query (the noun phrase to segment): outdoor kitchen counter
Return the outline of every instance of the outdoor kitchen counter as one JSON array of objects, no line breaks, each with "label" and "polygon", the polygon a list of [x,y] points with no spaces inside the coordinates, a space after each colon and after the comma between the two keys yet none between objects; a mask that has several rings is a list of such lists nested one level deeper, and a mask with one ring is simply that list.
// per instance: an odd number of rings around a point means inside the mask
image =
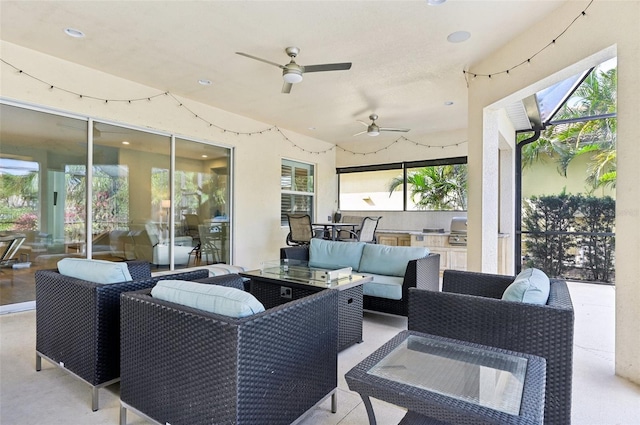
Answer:
[{"label": "outdoor kitchen counter", "polygon": [[[427,232],[416,230],[379,229],[375,232],[379,244],[395,246],[412,246],[427,247],[431,252],[440,254],[440,269],[441,273],[446,269],[467,270],[467,247],[464,245],[452,245],[449,241],[450,232]],[[507,242],[510,236],[509,234],[499,234],[499,240],[498,247],[499,251],[498,268],[498,273],[503,274],[507,274]]]}]

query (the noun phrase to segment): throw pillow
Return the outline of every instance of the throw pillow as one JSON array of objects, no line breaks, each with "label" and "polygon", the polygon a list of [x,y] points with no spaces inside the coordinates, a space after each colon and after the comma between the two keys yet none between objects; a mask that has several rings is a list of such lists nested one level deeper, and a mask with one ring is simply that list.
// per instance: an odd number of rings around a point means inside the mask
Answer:
[{"label": "throw pillow", "polygon": [[351,267],[354,271],[358,269],[365,243],[363,242],[344,242],[325,240],[317,238],[312,238],[310,243],[309,252],[309,266],[330,269],[335,269]]},{"label": "throw pillow", "polygon": [[58,272],[62,275],[97,283],[106,284],[126,282],[132,280],[127,263],[123,262],[114,262],[103,260],[98,260],[75,258],[64,258],[57,263]]},{"label": "throw pillow", "polygon": [[550,281],[546,274],[540,270],[535,268],[530,268],[522,271],[516,278],[513,283],[509,285],[503,294],[502,298],[503,300],[545,305],[548,299],[550,290]]},{"label": "throw pillow", "polygon": [[161,280],[152,288],[151,295],[155,298],[214,313],[235,318],[246,317],[265,310],[264,306],[251,294],[235,288],[180,280]]}]

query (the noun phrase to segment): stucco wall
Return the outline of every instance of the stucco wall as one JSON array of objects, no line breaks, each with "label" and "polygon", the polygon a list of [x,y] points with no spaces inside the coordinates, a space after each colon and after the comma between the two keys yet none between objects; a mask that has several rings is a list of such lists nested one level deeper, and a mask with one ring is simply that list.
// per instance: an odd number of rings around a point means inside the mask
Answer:
[{"label": "stucco wall", "polygon": [[541,162],[538,162],[531,167],[523,169],[522,184],[522,195],[526,198],[560,193],[564,188],[567,193],[576,194],[581,193],[586,195],[592,191],[592,195],[597,197],[608,196],[615,198],[615,192],[609,187],[604,187],[592,190],[585,182],[588,163],[590,155],[586,154],[575,158],[570,164],[567,171],[567,176],[564,176],[558,172],[557,162],[555,158],[544,156]]},{"label": "stucco wall", "polygon": [[[496,75],[492,78],[479,78],[470,82],[469,91],[469,230],[469,270],[483,270],[487,263],[487,248],[494,236],[489,233],[493,226],[498,198],[487,161],[490,156],[493,140],[488,140],[485,125],[491,113],[513,100],[520,99],[573,74],[617,55],[618,61],[617,207],[616,240],[616,373],[640,384],[640,288],[637,277],[640,272],[640,200],[638,194],[640,146],[637,142],[640,126],[638,118],[637,96],[640,91],[638,72],[640,68],[640,32],[637,27],[640,20],[640,1],[602,1],[592,2],[585,18],[580,19],[551,47],[536,56],[530,65],[521,67],[505,75]],[[558,35],[587,6],[588,2],[569,1],[544,22],[530,28],[480,63],[472,64],[470,69],[478,73],[488,74],[504,70],[527,59]]]},{"label": "stucco wall", "polygon": [[[288,230],[280,226],[280,163],[282,157],[316,164],[317,185],[316,214],[321,218],[333,213],[335,206],[336,181],[335,174],[335,152],[328,143],[297,134],[283,129],[292,141],[307,150],[328,152],[317,154],[309,153],[297,148],[275,131],[247,136],[237,135],[210,127],[176,104],[169,96],[162,96],[149,101],[129,103],[112,102],[106,103],[72,95],[49,87],[2,64],[0,76],[0,95],[5,99],[46,107],[75,114],[163,131],[235,148],[234,216],[235,228],[235,246],[233,262],[249,267],[258,267],[261,261],[278,258]],[[145,86],[33,51],[0,40],[3,59],[31,74],[58,87],[101,98],[143,98],[163,90]],[[259,131],[271,127],[274,123],[262,123],[185,99],[183,103],[200,116],[226,129],[241,132]]]}]

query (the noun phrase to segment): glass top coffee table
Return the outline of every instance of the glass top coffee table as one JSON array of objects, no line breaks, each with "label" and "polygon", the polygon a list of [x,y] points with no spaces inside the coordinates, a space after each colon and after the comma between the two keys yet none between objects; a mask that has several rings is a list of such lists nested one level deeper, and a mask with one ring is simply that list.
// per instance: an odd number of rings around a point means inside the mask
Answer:
[{"label": "glass top coffee table", "polygon": [[363,284],[372,280],[372,277],[352,273],[351,267],[330,269],[311,267],[306,261],[287,259],[263,262],[260,269],[238,273],[243,277],[250,279],[250,292],[263,304],[266,309],[325,290],[339,290],[338,318],[338,350],[340,351],[354,344],[362,341],[363,295]]},{"label": "glass top coffee table", "polygon": [[241,273],[250,278],[258,278],[274,280],[281,282],[286,282],[316,287],[320,289],[333,289],[344,290],[371,280],[372,278],[352,273],[351,267],[327,269],[328,268],[311,267],[307,261],[287,259],[268,261],[263,262],[260,269]]},{"label": "glass top coffee table", "polygon": [[546,361],[539,357],[411,331],[403,331],[347,373],[345,377],[350,389],[359,393],[363,400],[371,425],[377,424],[369,396],[407,408],[409,412],[401,424],[424,424],[428,423],[457,424],[542,424],[544,417],[544,404]]}]

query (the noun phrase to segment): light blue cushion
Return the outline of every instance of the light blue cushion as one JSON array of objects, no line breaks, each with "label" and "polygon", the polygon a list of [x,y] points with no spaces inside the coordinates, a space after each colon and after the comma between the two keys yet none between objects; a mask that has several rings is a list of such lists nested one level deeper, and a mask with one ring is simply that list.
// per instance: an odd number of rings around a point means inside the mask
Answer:
[{"label": "light blue cushion", "polygon": [[121,262],[114,262],[103,260],[99,260],[75,258],[64,258],[57,263],[58,272],[62,275],[97,283],[105,284],[126,282],[132,280],[127,263]]},{"label": "light blue cushion", "polygon": [[265,310],[264,306],[251,294],[235,288],[189,281],[177,280],[160,280],[151,291],[152,297],[213,313],[236,318],[246,317]]},{"label": "light blue cushion", "polygon": [[402,289],[403,279],[402,277],[378,275],[363,273],[361,275],[374,277],[372,281],[368,282],[363,285],[363,295],[371,296],[396,300],[402,299]]},{"label": "light blue cushion", "polygon": [[309,266],[313,267],[328,268],[328,269],[337,268],[351,267],[355,272],[358,268],[364,247],[367,244],[363,242],[346,242],[332,241],[316,238],[312,238],[310,243],[309,254]]},{"label": "light blue cushion", "polygon": [[409,261],[425,257],[429,255],[429,249],[424,247],[415,247],[391,246],[376,244],[366,244],[363,250],[362,257],[358,269],[359,272],[364,272],[384,275],[404,277],[406,268]]},{"label": "light blue cushion", "polygon": [[548,299],[550,290],[550,281],[546,274],[540,270],[535,268],[530,268],[522,271],[516,278],[513,283],[509,285],[503,294],[502,298],[503,300],[545,305]]}]

